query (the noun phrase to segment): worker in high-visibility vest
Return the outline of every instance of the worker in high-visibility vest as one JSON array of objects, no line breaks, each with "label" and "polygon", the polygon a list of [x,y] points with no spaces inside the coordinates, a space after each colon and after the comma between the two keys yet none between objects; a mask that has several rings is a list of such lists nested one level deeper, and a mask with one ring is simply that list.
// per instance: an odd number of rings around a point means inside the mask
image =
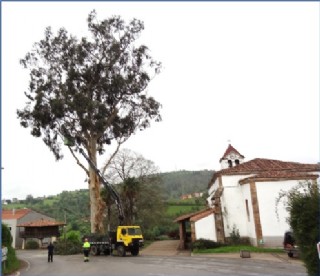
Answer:
[{"label": "worker in high-visibility vest", "polygon": [[90,247],[91,247],[90,243],[89,243],[87,238],[85,238],[83,246],[84,260],[84,262],[89,262],[89,257]]}]

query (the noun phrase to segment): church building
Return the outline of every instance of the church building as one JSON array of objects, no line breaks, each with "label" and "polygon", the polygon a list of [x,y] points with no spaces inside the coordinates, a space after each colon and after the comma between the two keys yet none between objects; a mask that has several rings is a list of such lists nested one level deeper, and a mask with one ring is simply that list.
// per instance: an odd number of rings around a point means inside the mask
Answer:
[{"label": "church building", "polygon": [[320,168],[320,164],[307,164],[260,158],[257,158],[246,162],[244,156],[230,144],[220,159],[221,170],[215,172],[208,184],[208,199],[207,197],[208,208],[202,212],[182,216],[176,219],[176,222],[180,223],[180,248],[184,248],[184,222],[189,221],[191,225],[191,230],[192,242],[202,238],[224,243],[234,230],[238,231],[241,237],[247,237],[253,246],[282,247],[283,235],[290,227],[287,221],[288,213],[283,202],[277,203],[280,193],[291,189],[299,184],[308,182],[316,185],[319,176]]}]

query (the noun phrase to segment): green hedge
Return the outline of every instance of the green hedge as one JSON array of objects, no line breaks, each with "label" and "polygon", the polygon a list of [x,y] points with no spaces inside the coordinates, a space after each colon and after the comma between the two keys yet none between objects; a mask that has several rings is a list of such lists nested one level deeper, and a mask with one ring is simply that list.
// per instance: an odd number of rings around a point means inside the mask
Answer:
[{"label": "green hedge", "polygon": [[28,240],[26,243],[25,249],[39,249],[39,245],[38,241],[34,240]]},{"label": "green hedge", "polygon": [[12,237],[9,228],[4,224],[2,224],[2,246],[4,246],[8,248],[7,259],[6,261],[2,262],[2,270],[4,275],[9,274],[10,274],[19,268],[20,264],[19,260],[17,259],[15,251],[12,247]]}]

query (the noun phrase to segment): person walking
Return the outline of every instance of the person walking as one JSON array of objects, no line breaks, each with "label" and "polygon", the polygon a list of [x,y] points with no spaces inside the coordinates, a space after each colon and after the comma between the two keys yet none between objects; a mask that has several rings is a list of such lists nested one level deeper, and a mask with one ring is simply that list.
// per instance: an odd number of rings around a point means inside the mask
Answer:
[{"label": "person walking", "polygon": [[84,260],[84,262],[89,262],[89,257],[90,247],[91,247],[90,243],[89,243],[87,238],[85,238],[83,246]]},{"label": "person walking", "polygon": [[51,241],[47,247],[48,251],[48,262],[53,262],[53,255],[54,247]]}]

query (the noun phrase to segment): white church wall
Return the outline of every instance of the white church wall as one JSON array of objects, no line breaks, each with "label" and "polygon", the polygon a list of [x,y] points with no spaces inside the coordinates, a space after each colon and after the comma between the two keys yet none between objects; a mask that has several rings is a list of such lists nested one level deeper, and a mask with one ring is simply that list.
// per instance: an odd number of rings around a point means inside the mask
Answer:
[{"label": "white church wall", "polygon": [[243,196],[241,191],[241,187],[238,183],[239,179],[243,178],[243,176],[222,176],[223,189],[224,188],[221,200],[224,223],[225,236],[229,237],[232,232],[234,227],[239,231],[240,236],[245,236],[247,233],[246,211]]},{"label": "white church wall", "polygon": [[195,222],[195,227],[196,239],[205,239],[210,240],[217,241],[217,238],[215,228],[215,222],[214,215],[212,214],[199,220]]},{"label": "white church wall", "polygon": [[252,205],[251,195],[250,188],[249,184],[243,184],[245,185],[241,185],[242,198],[242,202],[244,206],[245,210],[245,211],[246,231],[242,233],[242,236],[245,236],[250,238],[250,240],[256,240],[256,236],[254,220]]},{"label": "white church wall", "polygon": [[263,241],[266,246],[282,246],[283,236],[285,231],[289,230],[290,227],[287,221],[289,215],[285,208],[283,201],[279,203],[277,208],[278,216],[276,210],[276,199],[278,198],[281,191],[288,191],[300,182],[296,180],[286,180],[288,181],[264,182],[257,182],[256,185],[258,200],[260,217],[261,227],[262,227]]}]

